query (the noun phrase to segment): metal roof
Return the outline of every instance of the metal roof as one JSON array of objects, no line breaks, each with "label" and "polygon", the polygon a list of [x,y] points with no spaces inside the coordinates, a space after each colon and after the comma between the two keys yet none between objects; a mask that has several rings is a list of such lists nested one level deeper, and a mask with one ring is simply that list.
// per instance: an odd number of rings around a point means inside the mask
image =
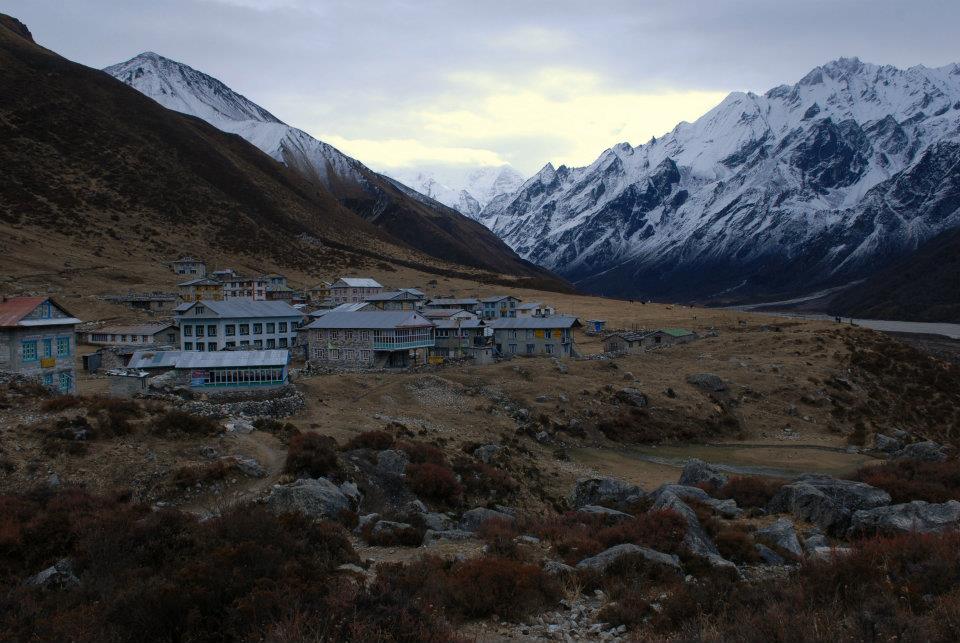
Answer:
[{"label": "metal roof", "polygon": [[477,318],[478,317],[475,313],[459,308],[438,308],[434,309],[426,309],[421,312],[424,316],[431,319],[438,318],[447,318],[455,316]]},{"label": "metal roof", "polygon": [[365,299],[368,301],[381,301],[404,300],[410,301],[419,299],[421,295],[417,295],[406,290],[399,290],[397,291],[383,292],[381,293],[368,295]]},{"label": "metal roof", "polygon": [[442,307],[468,305],[479,305],[480,300],[473,298],[437,298],[429,301],[426,305],[429,307],[435,307],[439,306]]},{"label": "metal roof", "polygon": [[213,318],[240,318],[303,317],[302,313],[283,301],[257,301],[245,299],[231,299],[222,301],[206,300],[179,305],[175,310],[182,314],[194,306],[201,305],[208,309],[201,315],[197,315],[196,319]]},{"label": "metal roof", "polygon": [[162,368],[190,369],[203,368],[227,368],[250,367],[285,366],[289,361],[289,351],[276,349],[278,350],[246,351],[223,351],[205,352],[183,351],[135,351],[126,368],[135,369]]},{"label": "metal roof", "polygon": [[154,324],[126,325],[115,325],[83,330],[84,332],[102,334],[122,334],[145,335],[152,335],[169,328],[176,328],[172,323],[156,323]]},{"label": "metal roof", "polygon": [[364,302],[352,302],[350,303],[343,303],[329,309],[319,309],[309,313],[310,317],[318,318],[332,312],[355,312],[366,309],[372,308],[371,304]]},{"label": "metal roof", "polygon": [[540,302],[529,302],[527,303],[521,303],[515,307],[519,310],[532,310],[545,306]]},{"label": "metal roof", "polygon": [[433,326],[432,322],[418,313],[411,311],[370,311],[348,312],[335,312],[331,311],[306,326],[307,329],[390,329],[400,327],[424,327]]},{"label": "metal roof", "polygon": [[184,282],[178,284],[178,286],[184,287],[188,286],[207,285],[223,285],[220,281],[207,277],[200,277]]},{"label": "metal roof", "polygon": [[576,317],[556,315],[545,317],[532,317],[500,318],[492,320],[486,324],[498,330],[503,329],[553,329],[577,327],[582,326]]},{"label": "metal roof", "polygon": [[[15,297],[0,301],[0,327],[59,325],[68,325],[81,323],[81,320],[74,317],[56,301],[49,297]],[[63,318],[50,318],[30,320],[23,319],[46,301],[50,301],[50,303],[69,317]]]},{"label": "metal roof", "polygon": [[357,288],[382,288],[383,286],[375,280],[371,278],[341,277],[331,286],[336,287],[341,281],[346,287]]},{"label": "metal roof", "polygon": [[483,321],[475,317],[474,318],[442,319],[434,320],[434,324],[438,329],[475,328],[481,328],[487,325]]},{"label": "metal roof", "polygon": [[512,298],[519,302],[521,300],[515,296],[505,295],[498,295],[496,296],[486,297],[479,300],[484,303],[494,303],[500,301],[504,299],[508,299]]}]

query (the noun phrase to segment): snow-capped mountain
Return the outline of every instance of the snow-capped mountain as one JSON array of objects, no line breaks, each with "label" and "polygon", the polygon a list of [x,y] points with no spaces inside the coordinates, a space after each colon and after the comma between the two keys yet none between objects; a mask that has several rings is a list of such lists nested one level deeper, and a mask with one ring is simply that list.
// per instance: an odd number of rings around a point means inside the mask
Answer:
[{"label": "snow-capped mountain", "polygon": [[735,299],[803,292],[860,278],[943,230],[960,225],[960,66],[899,68],[862,63],[855,59],[840,59],[814,69],[796,84],[777,86],[763,95],[733,93],[694,123],[680,123],[669,134],[636,147],[624,142],[606,151],[587,168],[545,167],[513,193],[494,198],[479,218],[525,258],[564,275],[589,291],[630,297],[663,296],[691,299]]},{"label": "snow-capped mountain", "polygon": [[499,166],[471,167],[458,166],[422,167],[403,168],[383,172],[387,175],[411,187],[425,195],[476,220],[484,207],[498,195],[515,192],[522,184],[525,177],[508,164]]},{"label": "snow-capped mountain", "polygon": [[394,180],[379,174],[333,147],[281,121],[269,112],[231,89],[220,81],[188,66],[153,53],[143,53],[125,62],[108,67],[104,71],[170,109],[203,119],[218,129],[236,134],[330,193],[343,205],[389,233],[392,238],[440,259],[504,273],[554,279],[543,270],[523,261],[488,229],[456,211]]}]

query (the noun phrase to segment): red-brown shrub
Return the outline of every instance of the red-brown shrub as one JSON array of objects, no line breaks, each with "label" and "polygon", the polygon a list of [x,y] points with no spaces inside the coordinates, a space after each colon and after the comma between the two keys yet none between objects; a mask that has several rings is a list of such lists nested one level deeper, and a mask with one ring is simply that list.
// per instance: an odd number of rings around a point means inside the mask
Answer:
[{"label": "red-brown shrub", "polygon": [[407,483],[410,489],[419,496],[442,503],[450,505],[455,504],[463,493],[463,488],[457,480],[453,471],[447,467],[429,462],[418,464],[409,464],[406,469]]},{"label": "red-brown shrub", "polygon": [[472,496],[478,496],[500,500],[505,500],[518,489],[519,485],[507,472],[484,463],[479,463],[461,458],[454,463],[454,470],[460,476],[465,493]]},{"label": "red-brown shrub", "polygon": [[447,461],[443,451],[432,445],[417,441],[399,441],[393,447],[405,452],[409,458],[411,463],[418,464],[430,463],[438,465],[447,466]]},{"label": "red-brown shrub", "polygon": [[955,459],[943,462],[926,462],[914,460],[899,460],[861,468],[854,475],[855,479],[887,491],[891,496],[893,503],[902,503],[919,500],[935,503],[942,503],[951,500],[960,500],[960,460]]},{"label": "red-brown shrub", "polygon": [[171,410],[153,419],[149,426],[150,432],[156,435],[166,437],[181,434],[197,436],[206,435],[213,435],[221,431],[221,426],[213,419],[175,410]]},{"label": "red-brown shrub", "polygon": [[358,449],[369,449],[379,451],[391,448],[394,444],[395,440],[393,436],[384,431],[373,430],[363,432],[355,436],[351,437],[344,447],[345,450]]},{"label": "red-brown shrub", "polygon": [[764,508],[777,492],[785,483],[781,480],[757,476],[735,476],[728,479],[727,483],[722,486],[717,493],[718,498],[734,500],[740,508]]},{"label": "red-brown shrub", "polygon": [[485,521],[478,530],[478,536],[487,544],[487,552],[492,555],[504,558],[517,558],[519,554],[519,548],[515,539],[521,534],[515,521],[494,518]]},{"label": "red-brown shrub", "polygon": [[446,587],[451,608],[467,617],[480,617],[496,614],[514,619],[551,606],[560,598],[560,590],[557,580],[546,573],[538,566],[507,559],[487,556],[468,560],[453,566],[447,579]]},{"label": "red-brown shrub", "polygon": [[337,445],[334,438],[314,433],[300,433],[295,435],[290,439],[284,471],[294,475],[305,475],[312,478],[324,477],[333,474],[338,470],[337,454]]},{"label": "red-brown shrub", "polygon": [[679,553],[686,530],[686,521],[678,514],[670,509],[648,512],[603,528],[596,532],[596,539],[606,548],[625,543],[640,545],[666,553]]},{"label": "red-brown shrub", "polygon": [[58,395],[44,401],[41,405],[41,410],[48,412],[57,412],[82,406],[82,400],[76,396],[72,395]]}]

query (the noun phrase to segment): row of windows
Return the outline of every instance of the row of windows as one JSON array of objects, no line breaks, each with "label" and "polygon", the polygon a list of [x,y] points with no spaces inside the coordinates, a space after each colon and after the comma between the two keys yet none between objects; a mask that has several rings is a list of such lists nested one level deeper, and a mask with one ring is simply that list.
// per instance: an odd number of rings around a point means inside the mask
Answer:
[{"label": "row of windows", "polygon": [[505,333],[511,339],[516,339],[520,338],[520,332],[525,339],[543,338],[546,339],[569,339],[570,333],[569,329],[527,329],[522,331],[512,330],[497,331],[497,333]]},{"label": "row of windows", "polygon": [[331,349],[315,348],[313,351],[313,357],[319,360],[342,361],[355,361],[358,359],[362,362],[369,362],[371,358],[371,351],[368,349],[362,349],[358,350],[352,349]]},{"label": "row of windows", "polygon": [[71,391],[73,382],[73,377],[72,373],[64,371],[57,374],[56,379],[54,373],[44,373],[39,379],[40,383],[46,388],[51,389],[56,385],[58,392],[65,393]]},{"label": "row of windows", "polygon": [[[525,349],[525,354],[531,355],[536,352],[536,344],[526,344]],[[549,354],[555,354],[555,344],[544,344],[544,353]],[[508,344],[507,351],[508,354],[518,354],[518,344]]]},{"label": "row of windows", "polygon": [[365,342],[370,340],[370,330],[335,330],[337,329],[326,330],[317,330],[317,338],[326,338],[332,340],[339,340],[342,336],[344,340],[351,341],[357,339]]},{"label": "row of windows", "polygon": [[[254,335],[264,334],[264,328],[266,334],[285,333],[289,331],[295,331],[298,327],[298,322],[268,322],[270,323],[236,324],[224,324],[224,336],[250,335],[251,325]],[[218,332],[218,325],[211,324],[209,325],[183,325],[182,332],[185,337],[216,337]]]},{"label": "row of windows", "polygon": [[[218,342],[207,342],[206,344],[202,342],[184,342],[183,346],[185,351],[211,352],[219,350]],[[288,338],[283,337],[278,339],[267,339],[265,343],[266,349],[287,348],[296,344],[294,340],[288,340]],[[238,343],[240,348],[252,348],[255,350],[260,350],[264,348],[264,340],[252,340],[254,341],[243,340]],[[232,341],[228,341],[223,345],[227,348],[234,348],[238,347],[237,342]]]},{"label": "row of windows", "polygon": [[458,337],[469,337],[472,335],[480,335],[482,331],[474,329],[459,329],[459,335],[456,329],[437,329],[435,332],[437,338]]},{"label": "row of windows", "polygon": [[[93,333],[91,336],[91,341],[98,342],[127,342],[134,343],[141,342],[145,343],[150,341],[150,335],[144,335],[110,334],[102,333]],[[173,341],[175,335],[168,335],[168,341]]]},{"label": "row of windows", "polygon": [[284,368],[239,368],[237,369],[222,369],[210,370],[203,373],[202,382],[203,386],[236,386],[262,384],[276,384],[284,382]]},{"label": "row of windows", "polygon": [[[22,340],[22,361],[27,362],[37,361],[40,358],[47,358],[54,357],[54,338],[45,338],[41,340]],[[70,337],[56,337],[56,357],[60,358],[70,356],[71,350]]]}]

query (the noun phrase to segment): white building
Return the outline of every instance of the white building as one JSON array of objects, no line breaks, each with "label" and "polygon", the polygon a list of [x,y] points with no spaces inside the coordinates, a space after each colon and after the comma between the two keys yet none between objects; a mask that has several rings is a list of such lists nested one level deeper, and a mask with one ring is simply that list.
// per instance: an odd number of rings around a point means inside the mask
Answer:
[{"label": "white building", "polygon": [[180,328],[180,348],[185,351],[213,351],[236,348],[243,349],[277,349],[288,348],[296,344],[297,332],[303,318],[302,314],[284,301],[258,301],[234,299],[221,301],[204,300],[182,304],[175,310]]}]

